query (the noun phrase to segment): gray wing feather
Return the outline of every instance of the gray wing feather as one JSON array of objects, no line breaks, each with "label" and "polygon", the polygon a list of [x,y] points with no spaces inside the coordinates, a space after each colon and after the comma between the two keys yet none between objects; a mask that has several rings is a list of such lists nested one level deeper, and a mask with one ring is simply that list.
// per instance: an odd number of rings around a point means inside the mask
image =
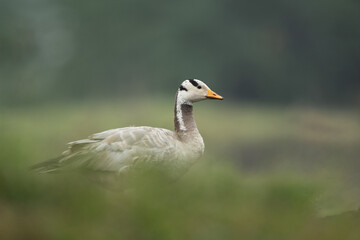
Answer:
[{"label": "gray wing feather", "polygon": [[93,170],[103,171],[120,172],[133,166],[137,163],[143,163],[149,161],[163,161],[175,154],[174,153],[176,147],[174,143],[175,134],[169,130],[157,128],[145,127],[129,127],[125,128],[114,129],[94,134],[89,137],[89,139],[84,139],[68,143],[68,149],[58,158],[50,160],[34,165],[33,168],[42,173],[49,172],[56,172],[60,170],[71,169],[85,168]]}]

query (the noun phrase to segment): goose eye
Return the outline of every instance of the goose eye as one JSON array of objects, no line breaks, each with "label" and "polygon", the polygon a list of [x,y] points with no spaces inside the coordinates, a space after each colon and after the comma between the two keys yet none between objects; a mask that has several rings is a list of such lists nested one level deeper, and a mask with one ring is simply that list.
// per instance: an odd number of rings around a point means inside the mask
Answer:
[{"label": "goose eye", "polygon": [[199,89],[203,88],[201,86],[197,86],[198,90]]}]

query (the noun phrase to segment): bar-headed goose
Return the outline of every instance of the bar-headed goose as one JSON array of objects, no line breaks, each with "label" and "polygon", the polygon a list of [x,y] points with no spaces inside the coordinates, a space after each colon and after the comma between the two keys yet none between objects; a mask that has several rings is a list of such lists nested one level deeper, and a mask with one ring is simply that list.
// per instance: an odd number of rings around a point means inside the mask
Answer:
[{"label": "bar-headed goose", "polygon": [[68,149],[58,158],[36,164],[33,168],[41,173],[52,172],[68,169],[86,169],[105,172],[123,173],[140,168],[145,165],[155,169],[164,169],[174,176],[181,176],[195,161],[201,157],[204,151],[204,142],[197,128],[193,115],[193,103],[203,100],[210,99],[217,99],[222,100],[223,98],[211,90],[206,84],[199,80],[195,79],[188,79],[183,82],[178,89],[176,94],[174,116],[175,132],[166,129],[143,126],[139,127],[128,127],[109,130],[91,135],[89,138],[68,143]]}]

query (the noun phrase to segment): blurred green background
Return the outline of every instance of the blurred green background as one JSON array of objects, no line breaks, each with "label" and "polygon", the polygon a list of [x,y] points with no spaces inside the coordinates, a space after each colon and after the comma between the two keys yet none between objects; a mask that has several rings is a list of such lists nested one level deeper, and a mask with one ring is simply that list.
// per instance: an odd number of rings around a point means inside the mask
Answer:
[{"label": "blurred green background", "polygon": [[[5,0],[0,3],[0,239],[289,239],[360,239],[360,146],[360,2],[351,0],[259,1],[133,1]],[[173,100],[177,87],[186,78],[199,78],[226,99],[221,102],[209,101],[195,104],[195,117],[206,144],[205,157],[176,183],[164,184],[166,180],[159,176],[138,180],[136,193],[125,194],[102,187],[78,174],[38,175],[27,170],[32,164],[55,157],[65,149],[65,143],[104,130],[132,125],[145,125],[173,129]]]}]

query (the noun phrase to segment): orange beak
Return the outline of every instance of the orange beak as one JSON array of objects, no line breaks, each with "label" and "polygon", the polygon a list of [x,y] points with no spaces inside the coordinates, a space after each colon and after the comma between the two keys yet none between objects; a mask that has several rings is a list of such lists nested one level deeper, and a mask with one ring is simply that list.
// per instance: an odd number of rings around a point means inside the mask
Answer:
[{"label": "orange beak", "polygon": [[219,95],[212,91],[213,90],[208,89],[207,92],[208,90],[208,95],[207,93],[206,97],[212,99],[216,99],[223,100],[223,97]]}]

